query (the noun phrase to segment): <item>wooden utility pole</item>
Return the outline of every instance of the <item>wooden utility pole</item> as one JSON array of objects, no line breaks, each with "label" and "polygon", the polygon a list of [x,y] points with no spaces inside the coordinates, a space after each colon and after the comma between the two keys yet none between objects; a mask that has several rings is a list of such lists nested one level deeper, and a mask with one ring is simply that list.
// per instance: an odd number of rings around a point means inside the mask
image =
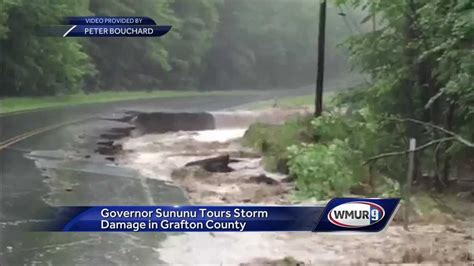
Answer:
[{"label": "wooden utility pole", "polygon": [[408,230],[409,220],[409,214],[411,210],[412,206],[411,201],[411,189],[413,180],[415,164],[415,155],[416,143],[416,139],[412,138],[410,138],[409,144],[408,163],[407,178],[404,191],[405,203],[404,218],[404,222],[403,226],[405,230]]},{"label": "wooden utility pole", "polygon": [[316,118],[322,115],[323,93],[324,67],[325,40],[325,35],[326,13],[326,0],[320,0],[320,13],[319,20],[318,43],[318,53],[317,76],[316,82],[315,105],[315,112],[314,114]]}]

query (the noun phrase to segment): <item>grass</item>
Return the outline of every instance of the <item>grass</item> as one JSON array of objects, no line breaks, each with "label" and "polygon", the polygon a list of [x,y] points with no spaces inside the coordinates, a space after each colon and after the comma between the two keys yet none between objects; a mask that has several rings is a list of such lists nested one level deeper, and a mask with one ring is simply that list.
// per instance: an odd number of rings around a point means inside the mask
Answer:
[{"label": "grass", "polygon": [[[271,100],[261,101],[244,105],[239,107],[239,109],[242,108],[253,110],[263,109],[273,107],[276,105],[276,107],[287,108],[294,108],[298,107],[303,108],[314,108],[314,95],[303,95],[305,96],[300,96],[280,98],[275,100]],[[327,102],[335,95],[334,92],[329,92],[324,95],[324,101]]]},{"label": "grass", "polygon": [[23,111],[31,111],[37,109],[58,107],[78,105],[82,104],[101,103],[121,101],[141,99],[176,97],[194,96],[215,95],[244,95],[249,94],[252,92],[236,91],[219,91],[209,92],[187,91],[175,91],[164,90],[160,91],[153,91],[149,92],[145,91],[118,91],[101,92],[86,94],[82,93],[60,96],[34,97],[9,97],[0,99],[0,114],[4,114]]}]

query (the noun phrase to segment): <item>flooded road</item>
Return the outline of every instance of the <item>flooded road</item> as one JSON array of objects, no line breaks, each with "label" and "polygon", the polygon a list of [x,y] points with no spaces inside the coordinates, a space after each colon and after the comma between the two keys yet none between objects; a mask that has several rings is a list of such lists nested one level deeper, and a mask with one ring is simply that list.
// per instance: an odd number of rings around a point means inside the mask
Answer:
[{"label": "flooded road", "polygon": [[[24,140],[0,152],[2,180],[0,224],[0,265],[156,265],[161,263],[192,265],[198,263],[214,264],[251,265],[267,263],[302,263],[312,264],[421,263],[457,263],[462,266],[471,256],[467,248],[472,239],[463,221],[435,224],[414,224],[408,233],[399,225],[392,225],[383,235],[359,236],[335,236],[306,233],[246,233],[242,234],[220,233],[179,234],[149,233],[59,233],[31,232],[31,227],[43,224],[55,213],[51,206],[70,205],[149,205],[195,203],[210,204],[292,204],[292,184],[284,176],[268,173],[262,167],[259,156],[239,145],[238,138],[242,136],[248,123],[285,119],[287,113],[272,109],[269,115],[254,116],[254,112],[238,111],[229,112],[217,111],[211,112],[215,129],[166,132],[161,131],[182,126],[179,122],[158,127],[155,119],[165,119],[187,111],[198,112],[227,108],[229,103],[207,101],[192,108],[187,100],[148,106],[144,105],[107,110],[81,123],[68,125]],[[233,169],[229,172],[205,172],[199,166],[183,167],[188,163],[218,155],[227,153],[230,158],[228,165]],[[156,112],[145,116],[153,126],[142,125],[130,131],[130,127],[138,118],[125,119],[133,109]],[[155,130],[159,133],[141,134],[135,130]],[[120,138],[121,132],[131,133],[130,137]],[[157,111],[176,110],[168,115]],[[114,147],[119,147],[120,154],[115,154]],[[197,128],[212,126],[198,124]],[[207,113],[201,113],[203,117],[209,117]]]},{"label": "flooded road", "polygon": [[69,125],[31,137],[0,151],[1,176],[0,211],[0,265],[129,265],[134,264],[153,265],[161,261],[157,249],[160,242],[165,238],[165,234],[85,233],[55,233],[31,232],[30,228],[47,221],[54,213],[51,206],[70,205],[139,205],[162,204],[181,204],[187,201],[181,189],[164,181],[147,178],[136,171],[118,166],[107,156],[94,153],[102,134],[112,128],[127,127],[124,123],[101,119],[101,117],[119,117],[123,115],[124,110],[168,110],[193,111],[216,110],[256,100],[254,96],[233,98],[233,97],[214,96],[216,97],[202,97],[137,101],[106,106],[86,107],[21,114],[1,118],[2,140],[7,139],[26,130],[45,124],[84,117],[93,117],[81,123]]}]

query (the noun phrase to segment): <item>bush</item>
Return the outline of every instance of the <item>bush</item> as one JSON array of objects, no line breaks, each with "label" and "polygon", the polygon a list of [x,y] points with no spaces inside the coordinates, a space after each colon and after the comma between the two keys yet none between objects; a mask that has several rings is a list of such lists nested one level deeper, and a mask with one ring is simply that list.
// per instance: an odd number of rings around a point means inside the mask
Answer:
[{"label": "bush", "polygon": [[312,130],[316,136],[317,144],[294,145],[288,148],[289,156],[288,166],[290,174],[296,177],[297,187],[303,197],[325,198],[342,195],[351,192],[358,194],[365,194],[377,195],[388,187],[393,188],[393,182],[386,177],[398,179],[404,165],[400,162],[400,158],[389,158],[391,164],[374,165],[372,173],[370,175],[368,167],[363,165],[365,159],[388,150],[398,150],[400,142],[393,133],[386,130],[385,125],[371,115],[368,109],[361,109],[347,114],[335,113],[326,113],[322,116],[311,121]]},{"label": "bush", "polygon": [[290,120],[282,125],[271,125],[259,123],[252,125],[244,135],[243,144],[254,148],[264,155],[263,161],[266,169],[270,171],[276,171],[294,176],[300,196],[322,199],[349,193],[368,195],[377,195],[386,190],[398,190],[390,178],[398,180],[399,176],[404,176],[404,158],[400,157],[387,158],[384,162],[374,162],[370,176],[368,166],[363,165],[364,160],[370,157],[384,152],[403,149],[400,139],[386,125],[376,118],[366,109],[348,111],[344,114],[340,112],[329,112],[318,118],[302,117]]},{"label": "bush", "polygon": [[270,171],[277,171],[283,173],[288,173],[287,161],[288,157],[287,147],[298,144],[313,141],[314,139],[314,133],[311,124],[311,117],[297,117],[288,121],[282,125],[274,125],[259,123],[251,125],[243,137],[243,145],[246,146],[251,147],[262,153],[264,157],[263,161],[266,169]]},{"label": "bush", "polygon": [[348,192],[351,187],[361,182],[367,175],[366,171],[361,164],[361,152],[353,149],[349,146],[348,141],[344,141],[336,139],[327,144],[309,144],[297,146],[295,145],[288,148],[289,158],[288,162],[290,174],[297,177],[296,182],[298,190],[303,196],[312,197],[319,199],[323,199],[335,196],[340,196]]}]

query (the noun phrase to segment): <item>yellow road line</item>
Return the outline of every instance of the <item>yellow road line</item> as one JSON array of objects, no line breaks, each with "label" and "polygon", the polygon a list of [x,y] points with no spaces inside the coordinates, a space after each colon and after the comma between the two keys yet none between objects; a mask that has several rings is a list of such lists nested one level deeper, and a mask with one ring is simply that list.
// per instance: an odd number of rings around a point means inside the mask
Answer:
[{"label": "yellow road line", "polygon": [[12,112],[0,113],[0,118],[5,117],[11,116],[19,114],[27,113],[46,109],[47,108],[39,108],[35,109],[31,109],[15,111]]},{"label": "yellow road line", "polygon": [[25,133],[18,135],[0,143],[0,151],[14,144],[33,136],[61,127],[72,124],[92,118],[93,117],[85,117],[87,118],[82,118],[74,120],[67,121],[60,123],[47,126],[29,131]]},{"label": "yellow road line", "polygon": [[23,134],[18,135],[7,140],[2,142],[0,142],[0,146],[2,146],[10,142],[16,140],[14,139],[22,138],[24,136],[28,135],[37,130],[39,129],[35,129],[31,131],[27,131],[26,133],[21,133]]}]

